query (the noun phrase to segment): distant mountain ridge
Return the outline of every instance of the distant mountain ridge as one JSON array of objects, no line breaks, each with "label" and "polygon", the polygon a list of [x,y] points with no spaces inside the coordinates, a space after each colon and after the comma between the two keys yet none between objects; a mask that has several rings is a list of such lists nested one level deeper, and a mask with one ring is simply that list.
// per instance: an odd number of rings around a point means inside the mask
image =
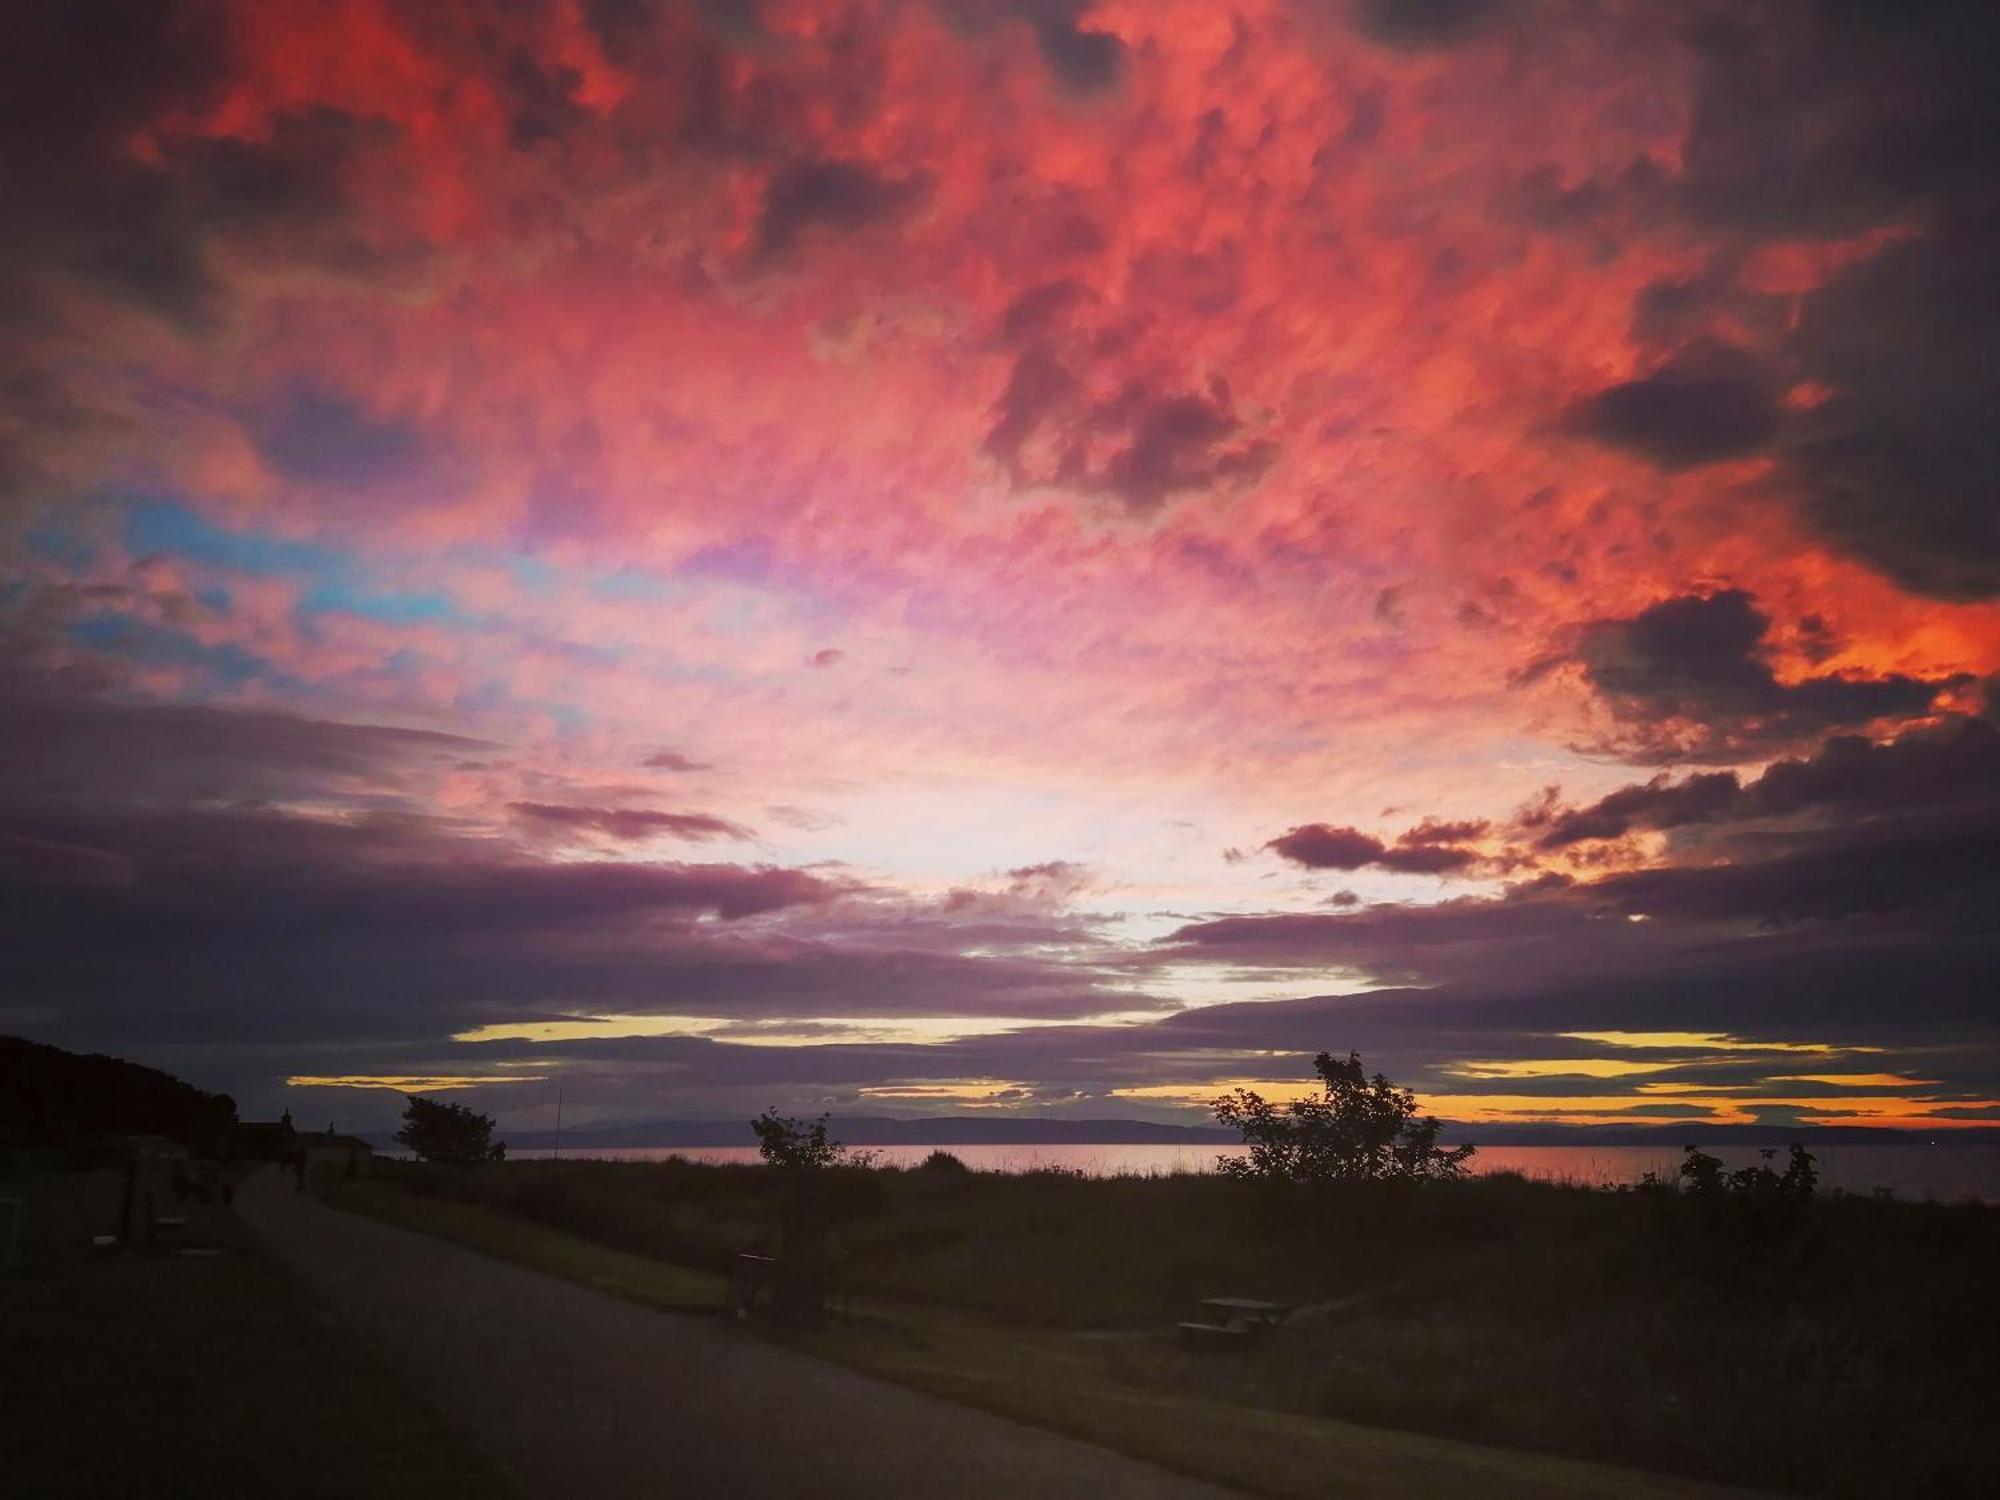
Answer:
[{"label": "distant mountain ridge", "polygon": [[[909,1119],[861,1116],[829,1119],[829,1133],[849,1147],[991,1145],[1175,1145],[1203,1147],[1240,1145],[1237,1132],[1213,1126],[1184,1126],[1121,1118],[938,1116]],[[1446,1122],[1449,1141],[1484,1146],[1632,1146],[1677,1149],[1686,1146],[1784,1146],[1796,1140],[1812,1145],[2000,1143],[2000,1129],[1977,1127],[1933,1134],[1875,1127],[1817,1127],[1685,1125],[1602,1127],[1547,1125],[1471,1125]],[[749,1120],[665,1120],[564,1130],[559,1145],[569,1150],[754,1146]],[[514,1150],[548,1150],[559,1142],[553,1131],[498,1132]],[[392,1136],[370,1137],[385,1146]]]},{"label": "distant mountain ridge", "polygon": [[[948,1116],[908,1119],[865,1117],[831,1117],[828,1132],[843,1145],[858,1147],[906,1145],[1166,1144],[1201,1145],[1231,1144],[1238,1140],[1236,1133],[1214,1127],[1186,1127],[1129,1119],[991,1118],[975,1116]],[[617,1148],[747,1146],[756,1144],[749,1120],[660,1121],[565,1130],[560,1139],[563,1147]],[[512,1149],[549,1149],[557,1143],[553,1131],[501,1132]]]}]

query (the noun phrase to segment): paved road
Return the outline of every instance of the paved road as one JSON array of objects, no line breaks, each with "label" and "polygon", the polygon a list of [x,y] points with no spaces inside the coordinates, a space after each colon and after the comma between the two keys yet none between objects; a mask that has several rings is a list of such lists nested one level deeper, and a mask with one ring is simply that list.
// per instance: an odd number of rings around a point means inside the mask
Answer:
[{"label": "paved road", "polygon": [[1113,1500],[1229,1500],[1228,1493],[1087,1445],[877,1381],[758,1342],[722,1322],[655,1312],[419,1234],[327,1208],[266,1172],[238,1192],[238,1208],[264,1243],[363,1336],[387,1348],[418,1390],[520,1481],[525,1494],[577,1500],[670,1500],[687,1495],[725,1500],[929,1497],[1006,1500],[1065,1497]]}]

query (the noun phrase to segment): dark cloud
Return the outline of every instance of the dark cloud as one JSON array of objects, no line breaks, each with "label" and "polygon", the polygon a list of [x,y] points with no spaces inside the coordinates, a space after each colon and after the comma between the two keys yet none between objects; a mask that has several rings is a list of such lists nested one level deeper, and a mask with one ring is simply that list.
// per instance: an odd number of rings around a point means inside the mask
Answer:
[{"label": "dark cloud", "polygon": [[327,721],[272,711],[106,700],[16,674],[0,675],[0,792],[25,799],[92,797],[137,801],[276,798],[344,791],[391,791],[418,766],[440,767],[471,753],[493,749],[489,741],[429,730]]},{"label": "dark cloud", "polygon": [[570,67],[545,67],[524,50],[516,49],[509,56],[502,76],[509,103],[509,142],[517,149],[527,150],[544,141],[560,141],[589,115],[577,97],[583,81],[581,73]]},{"label": "dark cloud", "polygon": [[1942,725],[1914,730],[1883,745],[1852,735],[1829,738],[1810,758],[1778,760],[1745,786],[1733,772],[1702,774],[1674,783],[1664,776],[1614,792],[1586,807],[1558,813],[1544,825],[1537,842],[1547,850],[1585,841],[1618,838],[1635,829],[1669,830],[1691,826],[1791,817],[1804,813],[1832,813],[1850,821],[1949,806],[1973,806],[1994,801],[2000,784],[2000,731],[1982,720],[1958,717]]},{"label": "dark cloud", "polygon": [[278,116],[257,140],[163,138],[144,154],[134,148],[144,126],[177,113],[199,116],[224,88],[232,52],[221,6],[193,0],[131,5],[80,0],[64,5],[7,5],[7,45],[0,67],[0,135],[12,148],[0,155],[0,192],[9,206],[9,231],[0,250],[0,305],[33,309],[33,322],[50,318],[42,286],[52,278],[77,282],[193,329],[209,319],[217,294],[209,256],[215,242],[235,238],[254,250],[268,241],[292,262],[337,263],[358,253],[336,224],[347,163],[363,139],[381,128],[328,108]]},{"label": "dark cloud", "polygon": [[1378,860],[1386,848],[1380,840],[1350,827],[1334,827],[1323,823],[1297,826],[1264,846],[1286,859],[1308,868],[1350,870],[1360,869]]},{"label": "dark cloud", "polygon": [[[79,682],[48,682],[11,673],[0,703],[0,1024],[77,1046],[160,1044],[204,1077],[271,1057],[245,1085],[270,1090],[272,1072],[354,1072],[356,1056],[433,1072],[450,1033],[484,1024],[587,1010],[705,1016],[724,1026],[812,1017],[837,1041],[839,1017],[911,1014],[1063,1018],[1164,1006],[1091,959],[1099,939],[1061,909],[1088,873],[1063,860],[1016,868],[977,903],[914,902],[877,892],[838,872],[743,864],[546,859],[471,819],[414,815],[420,777],[448,771],[486,743],[436,732],[324,722],[283,714],[103,700]],[[511,810],[528,824],[618,837],[739,835],[744,831],[711,816],[527,802]]]},{"label": "dark cloud", "polygon": [[1636,828],[1664,828],[1684,826],[1722,816],[1735,805],[1741,789],[1734,773],[1722,772],[1695,776],[1679,783],[1670,783],[1665,776],[1614,792],[1585,808],[1568,811],[1557,816],[1536,841],[1541,849],[1558,849],[1583,841],[1619,838]]},{"label": "dark cloud", "polygon": [[1121,75],[1125,59],[1124,44],[1116,35],[1078,25],[1079,19],[1088,8],[1088,0],[1015,0],[1033,28],[1039,51],[1053,74],[1067,86],[1078,91],[1094,91],[1114,84]]},{"label": "dark cloud", "polygon": [[423,440],[419,427],[404,419],[374,415],[353,397],[301,384],[289,389],[252,423],[259,452],[286,479],[359,488],[408,471],[422,456]]},{"label": "dark cloud", "polygon": [[1513,6],[1513,0],[1361,0],[1355,12],[1356,25],[1369,37],[1394,47],[1412,51],[1447,48],[1460,45],[1479,36],[1498,23]]},{"label": "dark cloud", "polygon": [[1869,815],[2000,799],[2000,730],[1980,719],[1961,718],[1932,729],[1915,730],[1890,743],[1879,745],[1853,735],[1829,739],[1811,759],[1777,761],[1744,790],[1742,808],[1746,816],[1783,816],[1811,809],[1834,809],[1849,815]]},{"label": "dark cloud", "polygon": [[1779,430],[1780,410],[1772,383],[1749,357],[1737,351],[1710,348],[1682,354],[1648,376],[1610,387],[1582,404],[1570,416],[1575,430],[1602,443],[1627,450],[1666,470],[1677,470],[1744,456],[1763,448]]},{"label": "dark cloud", "polygon": [[999,401],[996,420],[987,437],[986,450],[1009,468],[1017,484],[1029,482],[1029,465],[1025,447],[1041,426],[1064,408],[1078,392],[1078,384],[1049,343],[1039,341],[1029,346],[1017,359]]},{"label": "dark cloud", "polygon": [[747,839],[755,836],[749,829],[715,815],[518,801],[509,804],[510,810],[527,824],[596,833],[627,842],[662,836],[703,843],[716,838]]},{"label": "dark cloud", "polygon": [[789,250],[806,230],[821,227],[854,231],[901,214],[924,191],[918,182],[890,180],[864,163],[831,159],[796,163],[779,170],[767,186],[758,231],[760,247],[767,255]]},{"label": "dark cloud", "polygon": [[1840,237],[1991,195],[1990,144],[2000,133],[2000,106],[1991,87],[1991,64],[2000,47],[2000,16],[1981,0],[1935,0],[1907,5],[1839,0],[1811,6],[1767,3],[1710,7],[1686,33],[1700,62],[1695,118],[1683,147],[1685,199],[1696,216],[1714,225],[1750,228],[1773,235]]},{"label": "dark cloud", "polygon": [[161,4],[135,8],[110,1],[82,0],[71,6],[8,5],[5,12],[8,41],[0,67],[0,136],[15,146],[0,156],[0,188],[9,206],[9,232],[0,259],[11,275],[65,274],[80,276],[174,315],[193,316],[206,296],[206,276],[164,173],[130,157],[129,135],[166,108],[199,104],[222,85],[227,59],[220,11],[213,6]]},{"label": "dark cloud", "polygon": [[642,763],[647,768],[682,773],[696,772],[711,769],[709,765],[694,760],[679,752],[663,749],[648,756]]},{"label": "dark cloud", "polygon": [[1471,826],[1429,823],[1406,833],[1393,845],[1349,827],[1312,824],[1297,826],[1267,843],[1264,847],[1305,868],[1350,871],[1372,866],[1401,873],[1448,874],[1466,870],[1482,858],[1476,851],[1455,846],[1450,839]]},{"label": "dark cloud", "polygon": [[1991,418],[2000,401],[2000,369],[1991,353],[2000,340],[2000,300],[1991,269],[2000,259],[2000,194],[1992,214],[1975,225],[1942,225],[1921,239],[1889,247],[1805,298],[1790,349],[1805,374],[1836,393],[1801,419],[1789,453],[1790,471],[1802,487],[1808,516],[1827,537],[1871,562],[1911,589],[1940,598],[1970,600],[2000,594],[2000,427]]},{"label": "dark cloud", "polygon": [[1699,224],[1753,238],[1839,239],[1892,228],[1900,237],[1805,296],[1783,357],[1832,395],[1798,419],[1783,471],[1799,488],[1806,516],[1826,537],[1915,590],[1946,599],[1985,599],[2000,590],[2000,442],[1989,416],[2000,396],[2000,370],[1989,355],[2000,335],[1991,268],[2000,256],[2000,175],[1994,172],[1991,143],[2000,136],[2000,94],[1991,85],[2000,51],[2000,10],[1976,0],[1936,0],[1922,4],[1745,5],[1716,8],[1688,32],[1699,60],[1697,109],[1683,151],[1682,202]]},{"label": "dark cloud", "polygon": [[[1784,684],[1760,655],[1770,621],[1744,590],[1726,590],[1706,595],[1686,595],[1661,602],[1630,618],[1600,621],[1584,630],[1577,652],[1589,682],[1641,736],[1634,749],[1641,754],[1728,757],[1756,747],[1803,738],[1832,728],[1921,715],[1950,681],[1926,681],[1899,674],[1870,679],[1825,675]],[[1653,729],[1669,719],[1687,727],[1679,737]]]},{"label": "dark cloud", "polygon": [[[551,1001],[647,1008],[689,985],[731,925],[831,902],[856,888],[849,881],[772,866],[537,861],[488,839],[458,835],[430,820],[377,815],[333,819],[272,812],[132,809],[90,812],[15,807],[0,818],[0,836],[95,856],[111,877],[80,883],[73,868],[56,879],[37,865],[0,860],[0,900],[10,923],[0,975],[7,1011],[48,1009],[79,1030],[93,1025],[220,1045],[240,1037],[431,1036]],[[741,946],[739,961],[757,955],[755,943]]]},{"label": "dark cloud", "polygon": [[1105,475],[1105,485],[1135,509],[1153,509],[1171,494],[1206,485],[1230,459],[1215,454],[1215,447],[1238,431],[1237,419],[1215,400],[1199,395],[1177,395],[1142,402],[1131,424],[1131,442],[1113,458]]},{"label": "dark cloud", "polygon": [[1073,92],[1090,93],[1113,86],[1122,76],[1126,61],[1126,48],[1118,36],[1081,23],[1090,8],[1089,0],[933,0],[939,9],[954,25],[971,34],[991,32],[1000,26],[1026,24],[1032,31],[1039,54],[1055,79]]},{"label": "dark cloud", "polygon": [[1253,481],[1273,463],[1278,453],[1271,441],[1245,436],[1226,384],[1218,380],[1205,392],[1161,393],[1136,380],[1109,398],[1092,402],[1051,339],[1036,339],[1021,352],[1001,397],[985,450],[1006,465],[1016,486],[1057,485],[1114,498],[1134,512],[1151,512],[1177,494]]},{"label": "dark cloud", "polygon": [[1927,945],[1993,940],[2000,903],[2000,809],[1978,816],[1902,822],[1796,844],[1793,852],[1752,863],[1659,868],[1621,873],[1590,882],[1532,882],[1498,898],[1472,897],[1424,906],[1378,905],[1348,912],[1225,917],[1187,925],[1174,933],[1169,953],[1185,961],[1345,967],[1390,981],[1465,982],[1505,971],[1524,984],[1589,973],[1609,979],[1724,958],[1807,953],[1864,941]]},{"label": "dark cloud", "polygon": [[1490,825],[1486,820],[1443,821],[1427,816],[1422,822],[1400,835],[1398,842],[1406,846],[1425,845],[1458,844],[1480,837],[1489,831]]},{"label": "dark cloud", "polygon": [[1019,345],[1054,329],[1071,310],[1089,301],[1092,295],[1088,287],[1072,279],[1061,279],[1032,287],[1013,298],[1002,315],[1000,332],[1005,343]]}]

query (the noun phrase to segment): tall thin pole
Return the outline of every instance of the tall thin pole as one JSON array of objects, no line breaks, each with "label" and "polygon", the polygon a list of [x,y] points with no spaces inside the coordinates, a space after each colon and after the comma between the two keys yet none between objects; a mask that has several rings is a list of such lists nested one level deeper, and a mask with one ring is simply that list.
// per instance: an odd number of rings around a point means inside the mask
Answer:
[{"label": "tall thin pole", "polygon": [[555,1136],[554,1153],[555,1159],[560,1160],[561,1142],[562,1110],[562,1090],[559,1084],[555,1128]]}]

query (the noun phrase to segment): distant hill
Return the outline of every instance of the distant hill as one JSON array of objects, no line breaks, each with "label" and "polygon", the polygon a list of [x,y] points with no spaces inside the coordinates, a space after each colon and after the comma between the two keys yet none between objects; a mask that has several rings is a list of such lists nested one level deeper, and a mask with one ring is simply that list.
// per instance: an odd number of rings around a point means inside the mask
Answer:
[{"label": "distant hill", "polygon": [[180,1142],[197,1151],[214,1151],[236,1118],[236,1103],[227,1095],[205,1092],[168,1073],[100,1054],[80,1054],[13,1036],[0,1036],[0,1146],[62,1146],[92,1134],[158,1135]]},{"label": "distant hill", "polygon": [[[913,1119],[878,1117],[835,1117],[829,1121],[829,1133],[844,1145],[862,1147],[901,1145],[1174,1144],[1199,1145],[1235,1143],[1236,1133],[1212,1127],[1187,1127],[1124,1119],[1076,1119],[1021,1117],[948,1116]],[[619,1148],[745,1146],[756,1144],[748,1120],[666,1121],[563,1131],[563,1147],[613,1149]],[[502,1132],[512,1149],[547,1149],[556,1144],[553,1132]]]},{"label": "distant hill", "polygon": [[[846,1146],[1065,1145],[1167,1144],[1194,1147],[1239,1144],[1237,1132],[1211,1126],[1181,1126],[1129,1119],[966,1115],[904,1119],[868,1116],[831,1118],[829,1134]],[[1882,1128],[1682,1125],[1618,1127],[1448,1124],[1445,1135],[1451,1142],[1490,1146],[1632,1146],[1678,1150],[1684,1146],[1783,1146],[1795,1140],[1818,1145],[1921,1144],[1934,1139],[1927,1133]],[[559,1144],[577,1150],[751,1146],[755,1140],[747,1120],[665,1120],[564,1130]],[[499,1132],[513,1150],[546,1150],[558,1144],[551,1131]],[[2000,1129],[1974,1128],[1940,1133],[1935,1138],[1955,1144],[2000,1143]],[[379,1145],[393,1145],[391,1136],[373,1137]]]},{"label": "distant hill", "polygon": [[1619,1146],[1680,1148],[1687,1145],[1716,1146],[1784,1146],[1793,1142],[1824,1146],[1873,1144],[1914,1145],[1934,1143],[1966,1145],[2000,1143],[2000,1129],[1985,1127],[1952,1128],[1933,1132],[1908,1129],[1854,1126],[1718,1125],[1696,1123],[1640,1126],[1599,1126],[1456,1124],[1447,1121],[1444,1134],[1449,1142],[1496,1146]]}]

